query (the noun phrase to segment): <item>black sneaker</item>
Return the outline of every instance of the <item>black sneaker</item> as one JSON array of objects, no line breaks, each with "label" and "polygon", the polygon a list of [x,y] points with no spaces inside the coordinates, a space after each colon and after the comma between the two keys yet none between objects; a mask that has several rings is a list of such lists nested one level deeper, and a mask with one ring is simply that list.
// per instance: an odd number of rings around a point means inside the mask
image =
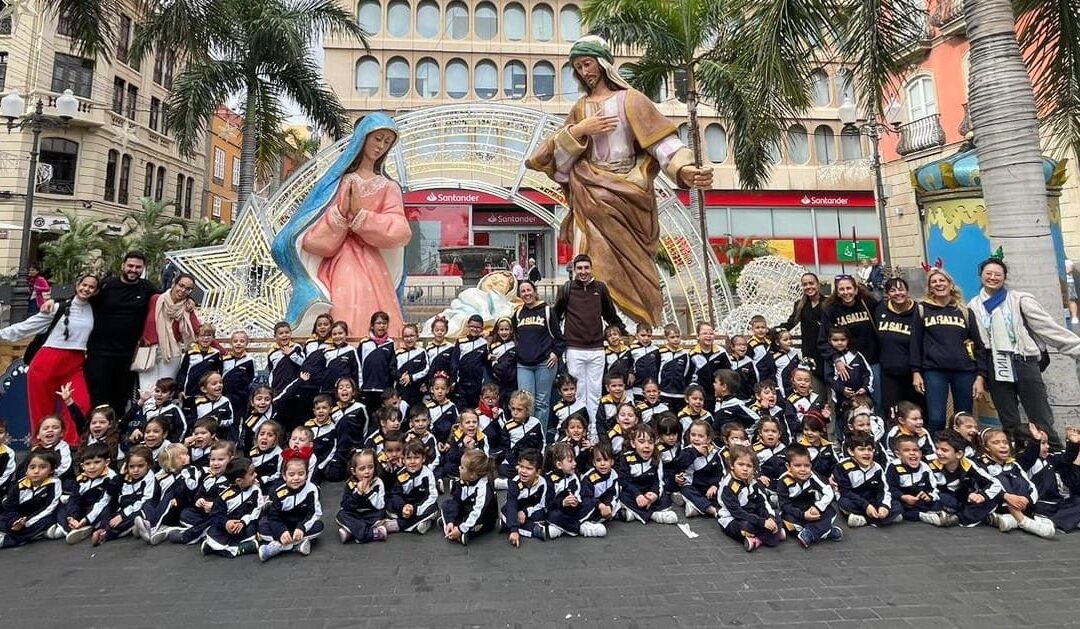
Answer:
[{"label": "black sneaker", "polygon": [[238,547],[237,556],[257,553],[257,544],[253,541],[247,541],[241,543]]}]

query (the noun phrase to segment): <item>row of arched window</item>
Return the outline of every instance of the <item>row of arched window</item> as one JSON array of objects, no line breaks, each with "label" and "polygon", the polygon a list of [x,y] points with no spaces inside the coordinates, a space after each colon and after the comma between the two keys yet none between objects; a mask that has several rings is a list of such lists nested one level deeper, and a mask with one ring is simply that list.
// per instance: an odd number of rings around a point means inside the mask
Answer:
[{"label": "row of arched window", "polygon": [[552,6],[544,3],[535,4],[529,13],[522,4],[512,2],[505,5],[500,12],[495,3],[484,1],[478,3],[470,15],[469,5],[460,0],[452,0],[442,5],[435,0],[422,0],[414,5],[408,0],[389,0],[384,11],[381,0],[361,0],[357,9],[358,23],[371,35],[386,34],[392,37],[418,36],[427,39],[444,37],[453,40],[475,39],[485,41],[497,40],[515,42],[531,41],[540,42],[556,42],[556,34],[561,41],[572,42],[582,35],[580,10],[573,4],[563,5],[558,12],[558,29],[556,33],[556,13]]},{"label": "row of arched window", "polygon": [[[816,127],[811,135],[803,124],[793,124],[787,130],[783,144],[784,150],[776,143],[767,148],[773,163],[779,164],[785,160],[790,165],[805,165],[811,163],[811,156],[815,165],[827,165],[842,161],[864,158],[861,134],[855,129],[844,129],[839,135],[839,147],[837,141],[837,135],[833,127],[823,124]],[[727,131],[718,123],[710,123],[705,126],[703,134],[703,148],[706,159],[712,163],[726,163],[729,153],[729,141]],[[678,127],[678,134],[684,143],[688,142],[688,125],[684,123]],[[813,154],[811,154],[811,138],[813,146]]]},{"label": "row of arched window", "polygon": [[376,57],[366,56],[357,61],[355,86],[359,97],[373,97],[385,89],[385,95],[397,98],[412,95],[427,99],[440,98],[444,95],[452,99],[461,99],[472,96],[481,99],[521,99],[530,96],[546,102],[558,96],[572,102],[578,99],[580,87],[569,64],[563,65],[557,78],[554,65],[547,61],[538,61],[529,68],[522,61],[514,60],[505,63],[501,70],[493,60],[482,59],[472,67],[463,59],[455,58],[448,61],[444,70],[435,58],[425,57],[418,60],[414,70],[403,56],[394,56],[387,60],[384,73]]}]

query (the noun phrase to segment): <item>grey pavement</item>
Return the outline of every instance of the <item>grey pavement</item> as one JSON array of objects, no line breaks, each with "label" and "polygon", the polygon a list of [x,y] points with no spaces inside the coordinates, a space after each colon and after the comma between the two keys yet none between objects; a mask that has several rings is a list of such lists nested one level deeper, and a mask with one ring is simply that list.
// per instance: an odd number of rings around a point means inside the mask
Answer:
[{"label": "grey pavement", "polygon": [[1080,625],[1080,533],[1046,541],[1017,531],[1005,535],[987,527],[940,530],[918,522],[849,531],[845,541],[821,543],[807,551],[790,539],[778,548],[746,553],[708,518],[688,521],[698,537],[690,540],[675,526],[614,523],[605,539],[524,540],[521,549],[510,548],[502,535],[490,534],[464,547],[444,541],[434,530],[425,536],[398,534],[385,543],[341,545],[332,522],[341,490],[331,486],[323,493],[327,530],[308,557],[287,554],[262,565],[251,555],[232,560],[200,555],[195,547],[150,546],[127,538],[96,547],[48,541],[0,552],[0,627],[354,627],[565,627],[588,626],[653,627],[1013,627],[1056,627]]}]

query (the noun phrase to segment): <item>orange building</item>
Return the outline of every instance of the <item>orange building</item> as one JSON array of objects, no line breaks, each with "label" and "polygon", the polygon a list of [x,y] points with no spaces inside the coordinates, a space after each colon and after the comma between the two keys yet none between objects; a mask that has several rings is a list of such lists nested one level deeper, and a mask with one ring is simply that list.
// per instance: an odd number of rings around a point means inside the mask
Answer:
[{"label": "orange building", "polygon": [[220,106],[216,111],[211,124],[206,155],[206,199],[202,217],[227,224],[232,221],[238,196],[243,120],[242,116],[225,106]]},{"label": "orange building", "polygon": [[[924,230],[920,216],[922,212],[911,184],[910,173],[918,167],[956,153],[972,131],[967,111],[968,96],[969,48],[964,17],[964,0],[929,0],[927,18],[920,35],[914,39],[908,51],[909,72],[903,76],[893,97],[900,106],[898,133],[885,133],[880,140],[887,202],[886,208],[893,263],[905,267],[917,266],[925,257]],[[1070,160],[1067,181],[1060,197],[1061,221],[1066,251],[1077,258],[1080,253],[1080,189],[1077,185],[1077,165]]]}]

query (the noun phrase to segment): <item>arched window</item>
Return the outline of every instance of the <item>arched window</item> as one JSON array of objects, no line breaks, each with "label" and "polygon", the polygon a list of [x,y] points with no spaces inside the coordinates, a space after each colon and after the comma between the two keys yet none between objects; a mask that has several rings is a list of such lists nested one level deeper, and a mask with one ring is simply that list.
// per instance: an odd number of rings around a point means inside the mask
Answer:
[{"label": "arched window", "polygon": [[365,97],[373,96],[377,94],[379,88],[380,78],[380,69],[378,60],[370,56],[366,56],[357,61],[356,68],[356,89],[358,94]]},{"label": "arched window", "polygon": [[936,91],[933,77],[926,75],[921,75],[911,80],[905,87],[905,98],[908,117],[908,122],[912,122],[938,113],[936,98]]},{"label": "arched window", "polygon": [[118,151],[114,150],[109,150],[108,152],[105,179],[105,187],[103,197],[105,201],[115,201],[116,191],[116,180],[119,157]]},{"label": "arched window", "polygon": [[446,16],[446,30],[447,34],[451,39],[458,40],[466,38],[469,32],[469,18],[468,9],[464,2],[456,0],[447,5]]},{"label": "arched window", "polygon": [[562,67],[560,73],[560,92],[562,99],[570,101],[575,101],[582,96],[582,88],[575,75],[572,67],[569,63],[565,63]]},{"label": "arched window", "polygon": [[[73,195],[76,175],[79,145],[75,142],[63,138],[52,137],[41,139],[39,147],[39,162],[52,166],[53,174],[43,191],[53,194]],[[122,204],[127,204],[127,180],[130,175],[130,156],[125,155],[122,161],[126,160],[127,174],[121,173],[121,190],[123,194]]]},{"label": "arched window", "polygon": [[519,99],[525,97],[527,90],[527,74],[525,65],[518,61],[510,61],[504,67],[504,95],[511,98]]},{"label": "arched window", "polygon": [[155,171],[155,165],[151,162],[147,162],[145,169],[144,182],[143,197],[151,198],[153,187],[153,179]]},{"label": "arched window", "polygon": [[837,160],[835,134],[832,128],[825,125],[821,125],[816,128],[814,132],[815,151],[818,164],[834,164]]},{"label": "arched window", "polygon": [[417,30],[420,36],[424,38],[429,39],[437,37],[439,33],[440,17],[440,9],[438,4],[432,0],[425,0],[419,3],[417,11]]},{"label": "arched window", "polygon": [[780,164],[782,157],[779,141],[772,141],[766,144],[766,151],[772,164]]},{"label": "arched window", "polygon": [[547,101],[553,99],[555,92],[555,70],[553,65],[546,61],[540,61],[533,66],[533,88],[534,94],[540,101]]},{"label": "arched window", "polygon": [[485,99],[493,98],[496,94],[498,89],[498,69],[494,62],[487,60],[483,60],[478,62],[475,68],[475,84],[474,88],[478,98]]},{"label": "arched window", "polygon": [[830,105],[831,101],[831,93],[830,80],[828,75],[823,69],[817,69],[812,72],[810,78],[813,90],[813,105],[819,107],[824,107]]},{"label": "arched window", "polygon": [[[157,169],[157,177],[154,194],[154,201],[159,202],[163,200],[165,181],[167,175],[165,166],[159,166]],[[238,185],[238,182],[234,178],[233,185],[234,189]]]},{"label": "arched window", "polygon": [[475,32],[477,37],[482,40],[492,40],[498,35],[498,14],[495,5],[489,2],[482,2],[477,5],[474,18],[475,22]]},{"label": "arched window", "polygon": [[796,124],[788,128],[787,133],[787,148],[790,161],[794,164],[806,164],[809,159],[809,153],[808,136],[806,128],[801,125]]},{"label": "arched window", "polygon": [[709,124],[705,130],[705,146],[708,160],[713,163],[723,163],[726,159],[728,148],[728,144],[726,132],[722,126],[718,124]]},{"label": "arched window", "polygon": [[526,23],[526,15],[524,7],[517,3],[510,3],[505,7],[503,16],[504,20],[504,32],[507,40],[512,41],[521,41],[525,39]]},{"label": "arched window", "polygon": [[361,0],[358,9],[358,22],[368,34],[375,35],[380,32],[381,18],[381,6],[379,0]]},{"label": "arched window", "polygon": [[410,71],[410,67],[408,61],[401,57],[394,57],[389,60],[386,71],[386,85],[387,93],[393,97],[400,97],[405,96],[409,89]]},{"label": "arched window", "polygon": [[560,35],[562,40],[568,42],[573,42],[581,37],[581,17],[580,10],[574,5],[565,5],[560,11]]},{"label": "arched window", "polygon": [[687,146],[689,146],[689,128],[687,123],[683,123],[678,126],[677,130],[677,134],[680,140]]},{"label": "arched window", "polygon": [[403,37],[409,34],[410,30],[412,13],[410,5],[407,0],[392,0],[388,6],[387,21],[387,29],[391,36],[398,37]]},{"label": "arched window", "polygon": [[863,155],[861,137],[861,133],[856,128],[844,128],[841,133],[841,157],[844,161],[849,160],[861,159]]},{"label": "arched window", "polygon": [[853,73],[848,68],[841,68],[837,73],[837,85],[839,92],[839,103],[842,104],[849,99],[852,104],[857,104]]},{"label": "arched window", "polygon": [[440,91],[440,69],[438,63],[432,58],[426,57],[419,60],[416,68],[415,87],[418,95],[422,98],[434,98],[438,96]]},{"label": "arched window", "polygon": [[[131,155],[124,154],[121,159],[121,166],[117,199],[118,204],[127,205],[129,202],[129,189],[132,159]],[[54,169],[54,178],[48,183],[53,184],[56,180],[56,174]],[[187,192],[190,202],[190,188]],[[72,183],[74,180],[74,173],[72,170]],[[73,194],[73,192],[69,192],[66,194]]]},{"label": "arched window", "polygon": [[532,36],[535,41],[546,42],[551,41],[554,37],[554,13],[550,6],[546,4],[538,4],[533,8],[532,15]]},{"label": "arched window", "polygon": [[468,95],[469,87],[469,68],[465,61],[459,58],[456,58],[449,61],[446,67],[446,88],[447,94],[450,98],[457,99],[463,98]]}]

